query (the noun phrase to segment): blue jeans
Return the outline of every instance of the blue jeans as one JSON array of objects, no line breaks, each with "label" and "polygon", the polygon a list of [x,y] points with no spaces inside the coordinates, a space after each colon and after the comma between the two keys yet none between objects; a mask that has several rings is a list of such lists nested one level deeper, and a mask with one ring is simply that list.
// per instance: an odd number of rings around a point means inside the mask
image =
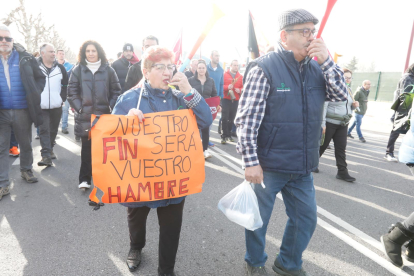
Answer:
[{"label": "blue jeans", "polygon": [[299,270],[302,266],[302,254],[308,245],[316,227],[317,221],[315,191],[313,183],[313,177],[312,173],[304,175],[280,173],[264,171],[264,179],[265,189],[260,185],[254,185],[254,190],[258,200],[261,217],[263,221],[263,227],[253,231],[245,230],[246,244],[246,250],[245,261],[250,265],[254,267],[264,266],[268,257],[265,251],[265,247],[267,227],[271,216],[277,194],[281,191],[286,209],[288,220],[285,229],[279,254],[277,258],[280,264],[287,270]]},{"label": "blue jeans", "polygon": [[350,134],[356,125],[356,130],[359,138],[363,138],[363,136],[361,130],[362,118],[365,116],[355,113],[355,118],[353,124],[349,127],[348,134]]},{"label": "blue jeans", "polygon": [[67,100],[64,103],[63,107],[62,105],[62,117],[61,115],[62,123],[62,130],[66,129],[68,128],[68,124],[69,108],[70,106]]}]

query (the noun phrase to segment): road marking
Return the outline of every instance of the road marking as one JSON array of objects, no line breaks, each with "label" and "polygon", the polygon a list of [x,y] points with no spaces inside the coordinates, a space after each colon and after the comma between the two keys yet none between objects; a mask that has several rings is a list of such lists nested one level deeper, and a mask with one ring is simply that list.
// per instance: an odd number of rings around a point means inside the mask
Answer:
[{"label": "road marking", "polygon": [[67,150],[79,156],[81,155],[81,145],[78,144],[74,142],[68,138],[59,134],[56,136],[59,137],[57,144],[63,147]]},{"label": "road marking", "polygon": [[20,165],[20,157],[18,157],[12,164],[12,166]]},{"label": "road marking", "polygon": [[315,189],[319,191],[330,193],[347,199],[357,202],[376,209],[385,213],[395,216],[404,220],[406,217],[397,213],[393,212],[374,203],[361,199],[347,195],[337,192],[327,189],[314,185]]},{"label": "road marking", "polygon": [[369,184],[359,183],[365,185],[366,185],[380,189],[394,193],[409,197],[414,198],[414,196],[409,195],[393,190],[377,186]]},{"label": "road marking", "polygon": [[[410,275],[401,270],[402,269],[397,268],[388,261],[384,261],[384,258],[383,258],[348,236],[328,223],[324,221],[318,217],[318,225],[324,228],[342,240],[353,247],[361,253],[376,262],[395,275]],[[358,229],[347,223],[338,217],[330,213],[321,207],[317,206],[317,212],[322,215],[344,228],[356,236],[360,238],[369,244],[382,251],[381,248],[381,243]],[[215,153],[213,148],[213,152],[214,156],[244,176],[244,171],[240,168],[231,163],[223,157],[216,152]],[[283,200],[281,193],[277,193],[277,198]],[[407,267],[414,269],[409,262]]]},{"label": "road marking", "polygon": [[[324,163],[320,162],[318,163],[321,164],[325,166],[332,167],[336,169],[337,169],[337,166]],[[352,170],[348,170],[348,171],[353,173],[358,174],[358,172]]]},{"label": "road marking", "polygon": [[13,230],[4,214],[0,220],[0,236],[1,252],[0,256],[1,270],[2,275],[23,275],[28,262],[24,255],[24,251],[21,247],[19,243],[18,239],[13,232]]}]

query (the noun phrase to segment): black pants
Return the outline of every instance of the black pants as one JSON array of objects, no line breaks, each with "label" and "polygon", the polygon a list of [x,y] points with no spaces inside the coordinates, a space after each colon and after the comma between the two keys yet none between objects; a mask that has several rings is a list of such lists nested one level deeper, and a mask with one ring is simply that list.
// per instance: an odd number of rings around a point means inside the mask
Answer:
[{"label": "black pants", "polygon": [[62,113],[62,107],[52,109],[42,109],[43,124],[39,126],[39,133],[41,148],[42,146],[41,153],[42,157],[49,157],[53,149],[55,142],[56,137],[58,132],[60,120]]},{"label": "black pants", "polygon": [[[157,210],[158,220],[160,228],[159,239],[159,271],[165,274],[172,273],[174,270],[176,256],[178,248],[181,229],[183,213],[183,210],[185,199],[181,203],[169,205],[165,207],[158,207]],[[145,207],[141,207],[137,208],[127,208],[128,216],[128,224],[130,236],[130,243],[131,249],[141,249],[145,247],[146,239],[146,220],[151,208]]]},{"label": "black pants", "polygon": [[223,128],[222,137],[225,137],[223,138],[231,137],[231,132],[236,114],[237,113],[238,101],[234,100],[234,101],[227,99],[222,99],[222,130]]},{"label": "black pants", "polygon": [[386,152],[388,155],[388,153],[392,154],[394,153],[394,149],[395,143],[398,138],[400,134],[400,133],[393,131],[391,131],[389,138],[389,139]]},{"label": "black pants", "polygon": [[88,137],[81,137],[82,142],[81,155],[81,165],[79,175],[79,183],[81,183],[85,181],[89,184],[91,184],[92,174],[91,152],[91,140],[88,140]]},{"label": "black pants", "polygon": [[346,154],[345,153],[347,142],[347,137],[348,125],[345,126],[333,124],[326,121],[326,128],[324,144],[320,148],[320,156],[322,156],[330,142],[333,138],[334,143],[336,163],[339,172],[347,172]]},{"label": "black pants", "polygon": [[207,128],[201,129],[201,131],[203,150],[204,151],[208,149],[209,135],[209,127],[205,127]]}]

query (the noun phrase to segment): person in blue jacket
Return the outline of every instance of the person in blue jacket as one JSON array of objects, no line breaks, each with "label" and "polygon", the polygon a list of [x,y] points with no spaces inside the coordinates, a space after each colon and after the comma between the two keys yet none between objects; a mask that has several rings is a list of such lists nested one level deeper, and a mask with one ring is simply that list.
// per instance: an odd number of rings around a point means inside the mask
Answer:
[{"label": "person in blue jacket", "polygon": [[[220,56],[218,51],[217,50],[213,50],[211,54],[211,62],[207,65],[207,69],[209,76],[213,79],[216,86],[217,94],[222,100],[223,96],[224,76],[224,69],[220,66],[219,62]],[[221,117],[220,119],[218,129],[218,133],[221,134]],[[210,142],[209,143],[210,148],[211,147],[215,145],[214,144]]]},{"label": "person in blue jacket", "polygon": [[[179,71],[172,77],[175,69],[174,60],[174,53],[167,48],[158,46],[152,46],[146,50],[142,58],[142,72],[146,81],[142,88],[131,89],[119,97],[112,114],[122,115],[137,116],[140,123],[145,119],[143,114],[181,109],[192,109],[196,117],[198,128],[203,129],[212,124],[212,116],[209,107],[199,92],[190,86],[186,76]],[[130,250],[126,261],[130,271],[135,271],[141,263],[141,251],[145,245],[146,235],[146,220],[151,208],[156,208],[160,227],[159,246],[159,260],[158,275],[173,276],[176,256],[178,247],[183,215],[184,197],[147,202],[123,203],[128,209],[128,224],[130,236]],[[170,88],[168,84],[180,87],[180,91]]]}]

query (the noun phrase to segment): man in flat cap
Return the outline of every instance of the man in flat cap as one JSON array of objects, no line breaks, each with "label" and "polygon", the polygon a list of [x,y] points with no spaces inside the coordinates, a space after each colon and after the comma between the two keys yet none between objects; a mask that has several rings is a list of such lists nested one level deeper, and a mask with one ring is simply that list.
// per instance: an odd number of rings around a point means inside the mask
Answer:
[{"label": "man in flat cap", "polygon": [[126,43],[123,47],[123,51],[121,57],[112,64],[112,66],[116,73],[120,82],[122,90],[122,94],[123,93],[127,90],[125,87],[125,83],[128,71],[131,66],[139,61],[137,57],[134,53],[134,49],[132,44],[128,43]]},{"label": "man in flat cap", "polygon": [[265,266],[266,261],[265,244],[267,228],[277,193],[282,193],[288,219],[279,253],[276,258],[272,267],[274,271],[281,275],[308,276],[302,267],[302,254],[309,243],[317,224],[316,204],[312,170],[318,166],[322,116],[325,101],[346,101],[347,92],[343,73],[329,56],[325,43],[320,39],[315,38],[317,19],[308,11],[301,9],[287,10],[279,16],[280,36],[274,51],[251,62],[246,70],[244,82],[245,90],[240,99],[235,123],[238,137],[237,150],[242,156],[245,172],[245,179],[255,184],[265,183],[265,189],[260,185],[252,185],[258,200],[263,227],[254,231],[245,230],[247,252],[245,256],[247,275],[268,275]]}]

